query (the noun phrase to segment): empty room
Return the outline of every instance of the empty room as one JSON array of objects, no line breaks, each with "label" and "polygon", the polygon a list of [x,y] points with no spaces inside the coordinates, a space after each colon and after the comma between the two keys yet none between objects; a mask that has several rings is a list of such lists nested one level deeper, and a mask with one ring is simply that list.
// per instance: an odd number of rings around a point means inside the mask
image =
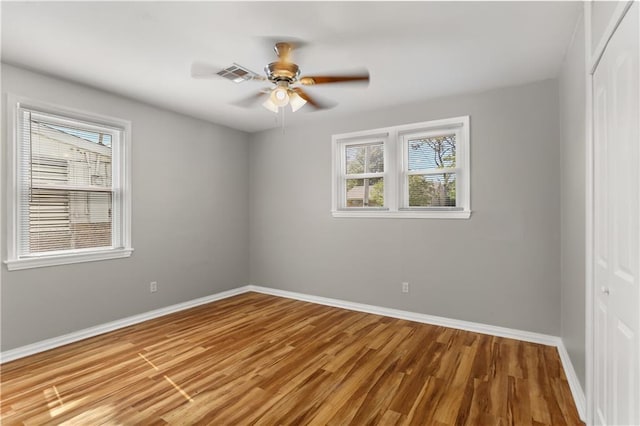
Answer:
[{"label": "empty room", "polygon": [[639,6],[637,1],[371,2],[3,1],[0,5],[1,44],[0,257],[0,423],[8,425],[640,425],[640,129]]}]

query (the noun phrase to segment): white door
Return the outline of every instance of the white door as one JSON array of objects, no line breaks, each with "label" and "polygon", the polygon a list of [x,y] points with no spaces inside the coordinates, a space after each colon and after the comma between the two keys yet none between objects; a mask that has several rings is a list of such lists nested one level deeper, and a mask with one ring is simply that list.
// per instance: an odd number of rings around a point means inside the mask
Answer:
[{"label": "white door", "polygon": [[640,425],[640,274],[639,270],[640,262],[640,177],[639,60],[638,4],[636,2],[628,11],[613,35],[595,71],[593,81],[594,173],[594,383],[593,393],[596,425]]}]

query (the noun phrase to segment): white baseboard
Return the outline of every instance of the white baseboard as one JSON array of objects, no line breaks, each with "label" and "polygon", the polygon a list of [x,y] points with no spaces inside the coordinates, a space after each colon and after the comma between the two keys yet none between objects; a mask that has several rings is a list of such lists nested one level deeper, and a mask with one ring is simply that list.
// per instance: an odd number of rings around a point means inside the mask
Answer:
[{"label": "white baseboard", "polygon": [[351,310],[440,326],[513,339],[556,347],[562,364],[581,420],[586,421],[586,403],[585,396],[561,337],[520,330],[430,315],[346,301],[265,287],[249,285],[247,290],[256,292]]},{"label": "white baseboard", "polygon": [[569,356],[560,337],[490,325],[424,314],[347,301],[252,285],[248,285],[185,302],[173,305],[92,327],[6,351],[0,353],[0,363],[7,362],[125,327],[204,304],[241,294],[249,291],[324,305],[401,319],[502,337],[557,347],[562,364],[569,383],[580,417],[584,422],[586,410],[585,395],[581,387]]},{"label": "white baseboard", "polygon": [[105,333],[179,311],[244,293],[249,291],[248,286],[237,288],[181,303],[161,308],[144,313],[117,320],[63,335],[6,351],[0,353],[0,363],[4,363],[51,349]]},{"label": "white baseboard", "polygon": [[581,420],[586,423],[586,400],[585,395],[570,358],[565,346],[561,338],[558,339],[557,349],[573,396],[574,402],[578,411]]},{"label": "white baseboard", "polygon": [[557,345],[558,337],[549,335],[526,331],[454,319],[371,305],[358,303],[323,297],[310,295],[265,287],[249,285],[249,290],[261,293],[304,301],[351,310],[418,322],[452,328],[484,334],[553,346]]}]

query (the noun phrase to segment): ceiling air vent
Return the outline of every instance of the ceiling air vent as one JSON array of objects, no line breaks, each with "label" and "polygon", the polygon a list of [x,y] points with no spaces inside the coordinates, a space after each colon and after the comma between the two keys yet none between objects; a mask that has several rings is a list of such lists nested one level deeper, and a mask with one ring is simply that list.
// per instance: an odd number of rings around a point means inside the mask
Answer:
[{"label": "ceiling air vent", "polygon": [[222,77],[230,80],[236,83],[240,83],[244,81],[251,80],[259,76],[257,74],[235,63],[230,66],[216,73]]}]

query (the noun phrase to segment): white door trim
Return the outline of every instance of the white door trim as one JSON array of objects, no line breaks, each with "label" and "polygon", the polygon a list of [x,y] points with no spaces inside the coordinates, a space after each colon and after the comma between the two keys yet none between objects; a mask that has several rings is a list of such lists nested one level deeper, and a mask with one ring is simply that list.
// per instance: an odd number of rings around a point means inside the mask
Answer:
[{"label": "white door trim", "polygon": [[593,106],[592,91],[593,83],[592,60],[592,33],[591,29],[592,21],[592,3],[588,0],[584,3],[585,25],[585,69],[586,76],[585,93],[585,141],[586,145],[585,154],[585,178],[586,182],[585,195],[585,284],[585,357],[586,369],[585,374],[586,424],[593,424],[594,415],[593,390],[594,369],[593,314],[593,212],[594,205],[593,198],[594,187],[593,176],[594,172],[593,159]]}]

